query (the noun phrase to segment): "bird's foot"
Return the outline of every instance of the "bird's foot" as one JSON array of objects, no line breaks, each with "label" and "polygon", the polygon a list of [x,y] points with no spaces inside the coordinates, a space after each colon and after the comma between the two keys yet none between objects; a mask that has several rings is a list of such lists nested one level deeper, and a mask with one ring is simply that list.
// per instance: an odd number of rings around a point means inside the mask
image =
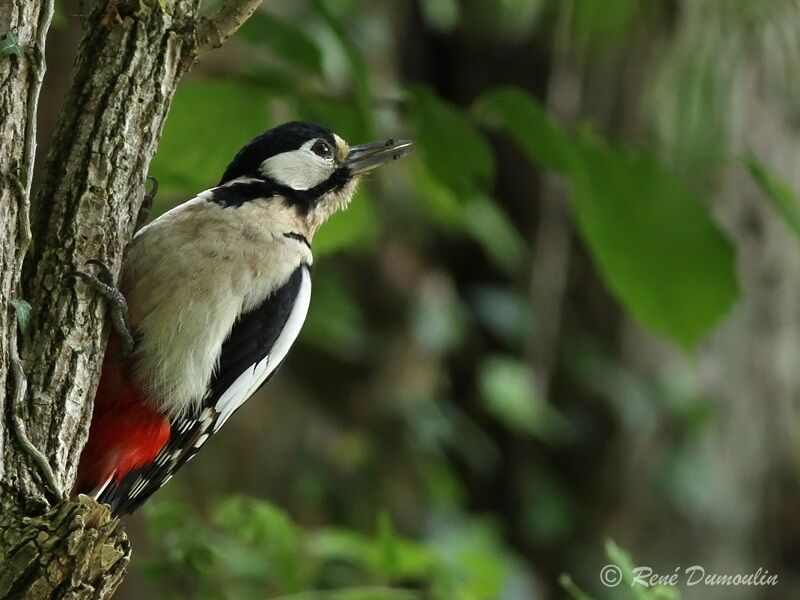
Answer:
[{"label": "bird's foot", "polygon": [[114,277],[109,268],[105,263],[97,259],[90,259],[85,264],[97,267],[97,275],[78,270],[71,274],[82,280],[85,284],[108,300],[112,319],[112,324],[121,341],[122,352],[114,359],[120,361],[126,359],[132,354],[135,343],[131,329],[128,308],[125,297],[116,285]]}]

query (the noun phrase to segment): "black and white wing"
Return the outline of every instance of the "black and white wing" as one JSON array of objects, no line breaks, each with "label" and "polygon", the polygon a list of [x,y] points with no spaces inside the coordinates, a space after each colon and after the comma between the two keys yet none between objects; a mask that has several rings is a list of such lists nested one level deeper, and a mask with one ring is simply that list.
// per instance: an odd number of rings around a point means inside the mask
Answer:
[{"label": "black and white wing", "polygon": [[99,492],[97,501],[111,505],[113,515],[134,512],[153,493],[168,481],[176,471],[192,457],[210,436],[217,432],[228,418],[272,376],[283,361],[296,338],[305,320],[310,300],[311,284],[309,268],[303,264],[294,271],[285,285],[273,293],[257,308],[241,316],[232,329],[221,350],[219,363],[203,401],[192,413],[174,419],[170,425],[170,439],[152,463],[128,473],[117,486],[112,481]]}]

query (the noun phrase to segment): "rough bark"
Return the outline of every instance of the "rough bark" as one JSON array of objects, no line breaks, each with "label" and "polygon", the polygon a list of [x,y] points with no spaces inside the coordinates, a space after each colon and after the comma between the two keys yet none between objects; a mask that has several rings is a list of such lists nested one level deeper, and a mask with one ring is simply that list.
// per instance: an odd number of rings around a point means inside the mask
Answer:
[{"label": "rough bark", "polygon": [[[42,38],[39,31],[47,29],[50,16],[46,10],[46,2],[0,3],[0,39],[10,34],[16,37],[20,47],[25,49],[21,57],[14,54],[0,55],[0,414],[6,414],[6,390],[13,390],[10,358],[12,346],[16,344],[17,323],[10,302],[19,297],[18,286],[21,249],[25,244],[20,226],[26,220],[29,203],[29,174],[32,163],[31,157],[35,149],[35,104],[42,73],[40,56],[43,50],[38,43]],[[8,443],[6,428],[0,428],[0,456]],[[4,473],[4,463],[0,460],[0,480]]]},{"label": "rough bark", "polygon": [[74,598],[106,598],[111,596],[123,577],[128,563],[130,548],[118,519],[111,519],[108,509],[83,496],[80,502],[63,501],[40,517],[31,518],[19,513],[15,514],[15,522],[5,529],[0,544],[0,597],[33,600],[67,597]]},{"label": "rough bark", "polygon": [[0,56],[0,137],[3,143],[0,159],[0,390],[0,409],[0,598],[108,598],[123,577],[130,550],[123,530],[107,511],[87,499],[65,500],[74,479],[78,459],[88,433],[93,398],[105,345],[105,306],[103,301],[69,276],[91,258],[101,259],[118,272],[125,246],[130,239],[143,196],[145,176],[179,79],[203,52],[220,45],[260,5],[260,0],[228,1],[216,16],[208,20],[198,16],[200,0],[169,0],[164,9],[158,0],[106,0],[93,3],[72,75],[72,81],[38,186],[31,229],[34,243],[25,265],[21,291],[33,308],[27,336],[21,341],[23,361],[15,361],[16,325],[8,304],[16,296],[26,241],[29,180],[24,174],[32,164],[36,97],[43,69],[43,39],[49,22],[48,3],[16,0],[0,7],[0,37],[6,28],[15,32],[26,54],[23,58]]}]

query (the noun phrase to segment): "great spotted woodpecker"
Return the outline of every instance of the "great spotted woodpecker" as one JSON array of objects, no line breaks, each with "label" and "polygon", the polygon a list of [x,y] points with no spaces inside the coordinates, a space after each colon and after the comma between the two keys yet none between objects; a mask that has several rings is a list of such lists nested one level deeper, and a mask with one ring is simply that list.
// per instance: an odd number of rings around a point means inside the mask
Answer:
[{"label": "great spotted woodpecker", "polygon": [[74,492],[89,494],[110,506],[113,514],[132,513],[173,475],[280,366],[302,327],[310,301],[313,234],[332,214],[348,206],[361,174],[410,152],[412,142],[391,140],[352,147],[327,128],[294,121],[275,128],[250,141],[235,157],[216,186],[160,216],[135,234],[123,261],[118,289],[103,263],[99,277],[79,272],[82,279],[113,301],[116,329],[111,335],[96,396],[88,441],[81,456]]}]

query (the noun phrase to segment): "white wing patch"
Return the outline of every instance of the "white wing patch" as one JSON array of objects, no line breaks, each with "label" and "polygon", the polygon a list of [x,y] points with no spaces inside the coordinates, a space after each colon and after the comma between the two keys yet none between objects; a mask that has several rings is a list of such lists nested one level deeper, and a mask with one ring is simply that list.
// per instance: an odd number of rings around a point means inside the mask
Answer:
[{"label": "white wing patch", "polygon": [[220,413],[214,429],[215,433],[224,422],[248,397],[247,392],[254,377],[255,365],[251,365],[242,373],[220,397],[215,406],[216,410]]},{"label": "white wing patch", "polygon": [[98,489],[87,494],[95,500],[97,500],[100,496],[106,489],[112,481],[115,473],[112,473]]},{"label": "white wing patch", "polygon": [[286,322],[269,354],[261,361],[245,370],[223,394],[215,406],[219,416],[214,426],[215,434],[229,417],[257,390],[284,359],[299,333],[305,320],[310,302],[311,288],[311,278],[307,268],[303,266],[301,284],[294,304]]}]

